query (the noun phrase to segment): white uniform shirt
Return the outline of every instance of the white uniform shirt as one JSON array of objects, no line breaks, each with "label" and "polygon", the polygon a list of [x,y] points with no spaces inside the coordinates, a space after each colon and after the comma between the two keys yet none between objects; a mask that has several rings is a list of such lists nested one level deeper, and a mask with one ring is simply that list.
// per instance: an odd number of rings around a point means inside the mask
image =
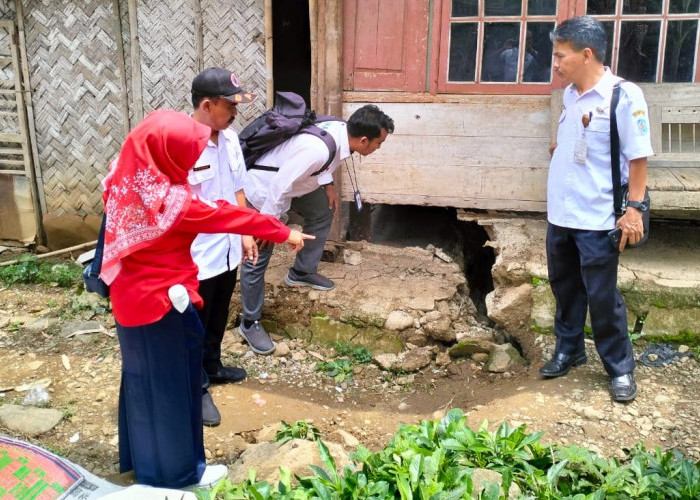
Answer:
[{"label": "white uniform shirt", "polygon": [[[211,200],[224,200],[237,206],[235,193],[243,188],[246,170],[242,153],[236,132],[230,128],[219,132],[218,145],[210,140],[188,176],[188,180],[194,193],[204,199]],[[242,257],[241,237],[237,234],[219,233],[221,234],[199,234],[192,243],[191,252],[194,261],[199,268],[198,279],[203,280],[217,276],[238,266]]]},{"label": "white uniform shirt", "polygon": [[316,176],[311,175],[322,167],[328,159],[329,151],[324,142],[317,137],[304,133],[296,135],[263,155],[256,161],[257,165],[278,167],[279,171],[271,171],[251,169],[246,173],[245,192],[247,200],[263,214],[269,214],[278,218],[289,210],[292,198],[299,197],[312,192],[320,186],[331,183],[333,179],[332,174],[344,159],[350,156],[346,122],[328,121],[316,125],[327,131],[335,140],[337,148],[335,157],[324,172]]},{"label": "white uniform shirt", "polygon": [[[610,108],[613,86],[620,78],[613,75],[607,66],[604,75],[593,88],[579,96],[577,91],[571,84],[564,90],[563,99],[564,108],[560,117],[557,136],[557,145],[552,157],[549,170],[547,197],[548,221],[556,226],[587,230],[609,230],[615,227],[611,165],[610,138]],[[653,155],[649,130],[648,108],[641,89],[633,83],[625,82],[621,87],[619,102],[616,109],[616,116],[620,141],[620,171],[622,185],[628,182],[630,160],[646,157]],[[586,163],[578,163],[574,158],[575,142],[584,136],[587,146]],[[582,116],[590,114],[591,118],[587,127],[583,127]]]}]

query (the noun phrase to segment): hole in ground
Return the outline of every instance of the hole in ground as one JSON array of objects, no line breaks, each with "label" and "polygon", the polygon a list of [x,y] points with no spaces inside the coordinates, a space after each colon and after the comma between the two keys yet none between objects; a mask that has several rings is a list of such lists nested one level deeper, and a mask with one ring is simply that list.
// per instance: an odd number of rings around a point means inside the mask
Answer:
[{"label": "hole in ground", "polygon": [[485,299],[487,294],[493,290],[491,270],[496,258],[493,249],[483,245],[489,239],[486,231],[475,222],[458,221],[455,208],[432,207],[409,205],[397,205],[375,204],[369,210],[369,217],[366,217],[361,227],[354,227],[348,234],[348,240],[365,239],[374,243],[395,247],[416,246],[425,248],[430,244],[441,249],[461,266],[465,273],[469,290],[469,295],[479,314],[478,320],[492,326],[492,322],[487,318]]}]

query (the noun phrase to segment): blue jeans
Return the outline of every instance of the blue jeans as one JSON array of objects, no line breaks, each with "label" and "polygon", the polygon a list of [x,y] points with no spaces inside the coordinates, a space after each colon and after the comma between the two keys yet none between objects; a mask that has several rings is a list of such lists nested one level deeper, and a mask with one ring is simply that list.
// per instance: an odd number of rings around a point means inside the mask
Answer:
[{"label": "blue jeans", "polygon": [[623,298],[617,289],[618,250],[613,247],[605,231],[578,230],[548,224],[546,246],[550,285],[556,301],[555,323],[556,343],[556,352],[570,355],[584,351],[584,329],[587,312],[589,312],[595,345],[607,373],[612,377],[628,374],[634,370],[635,364],[628,329],[626,306]]}]

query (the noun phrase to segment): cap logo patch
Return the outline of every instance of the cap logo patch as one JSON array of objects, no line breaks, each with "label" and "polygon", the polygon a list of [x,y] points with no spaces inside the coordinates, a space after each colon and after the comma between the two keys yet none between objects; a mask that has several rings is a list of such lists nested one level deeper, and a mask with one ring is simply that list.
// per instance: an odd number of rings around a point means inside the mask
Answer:
[{"label": "cap logo patch", "polygon": [[238,87],[240,86],[237,78],[234,74],[231,74],[231,80],[232,84],[236,87]]},{"label": "cap logo patch", "polygon": [[234,94],[233,99],[237,102],[241,102],[243,98],[242,97],[239,92],[239,94]]}]

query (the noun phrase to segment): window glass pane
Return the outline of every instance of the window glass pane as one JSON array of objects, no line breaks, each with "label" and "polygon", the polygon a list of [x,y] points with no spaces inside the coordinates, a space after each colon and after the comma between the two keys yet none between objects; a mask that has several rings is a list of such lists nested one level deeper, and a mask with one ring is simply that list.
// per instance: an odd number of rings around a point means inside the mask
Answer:
[{"label": "window glass pane", "polygon": [[452,0],[452,17],[459,17],[476,16],[478,13],[478,0]]},{"label": "window glass pane", "polygon": [[605,21],[602,22],[604,29],[606,33],[607,47],[606,53],[604,59],[604,65],[610,67],[611,67],[612,63],[612,52],[614,29],[614,21]]},{"label": "window glass pane", "polygon": [[623,15],[628,14],[660,14],[662,11],[662,0],[625,0],[623,4]]},{"label": "window glass pane", "polygon": [[523,82],[549,82],[551,79],[551,68],[553,45],[550,39],[550,33],[555,27],[554,22],[540,22],[536,23],[530,22],[527,26],[525,54],[523,66]]},{"label": "window glass pane", "polygon": [[659,31],[660,21],[628,21],[622,22],[618,60],[618,75],[626,79],[636,82],[654,82],[656,78],[656,71],[659,41]]},{"label": "window glass pane", "polygon": [[615,12],[616,0],[588,0],[587,5],[586,13],[589,15],[595,15],[614,14]]},{"label": "window glass pane", "polygon": [[522,4],[521,0],[484,0],[484,12],[486,16],[520,15],[521,13]]},{"label": "window glass pane", "polygon": [[453,23],[451,27],[448,80],[453,81],[474,81],[475,77],[477,38],[477,23]]},{"label": "window glass pane", "polygon": [[664,59],[663,82],[692,82],[696,48],[695,44],[698,28],[698,20],[687,20],[685,21],[669,21],[668,25]]},{"label": "window glass pane", "polygon": [[670,0],[669,12],[673,14],[682,13],[698,13],[700,9],[700,0]]},{"label": "window glass pane", "polygon": [[516,82],[518,55],[518,46],[520,27],[520,23],[512,22],[510,23],[484,23],[484,54],[481,73],[481,81],[494,82]]},{"label": "window glass pane", "polygon": [[528,0],[528,15],[556,15],[556,0]]}]

